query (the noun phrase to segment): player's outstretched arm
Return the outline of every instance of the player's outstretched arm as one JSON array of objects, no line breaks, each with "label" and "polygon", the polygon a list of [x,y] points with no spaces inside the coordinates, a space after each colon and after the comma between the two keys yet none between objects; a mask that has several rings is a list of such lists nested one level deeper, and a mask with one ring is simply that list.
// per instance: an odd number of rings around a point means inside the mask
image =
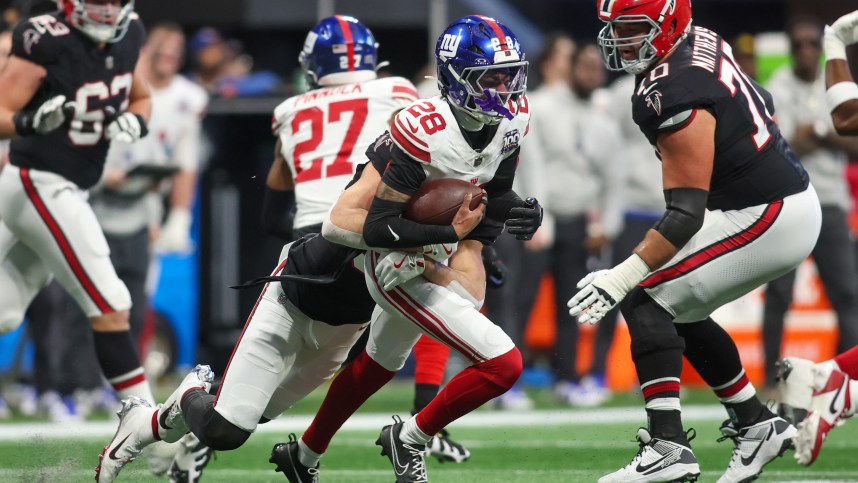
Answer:
[{"label": "player's outstretched arm", "polygon": [[0,74],[0,139],[10,139],[18,135],[13,117],[27,105],[38,90],[47,72],[42,66],[16,56],[11,55],[5,67]]},{"label": "player's outstretched arm", "polygon": [[858,10],[840,18],[831,25],[825,28],[824,44],[826,57],[826,72],[825,76],[828,106],[831,111],[832,120],[838,135],[858,135],[858,88],[851,75],[847,61],[846,52],[846,46],[858,43]]}]

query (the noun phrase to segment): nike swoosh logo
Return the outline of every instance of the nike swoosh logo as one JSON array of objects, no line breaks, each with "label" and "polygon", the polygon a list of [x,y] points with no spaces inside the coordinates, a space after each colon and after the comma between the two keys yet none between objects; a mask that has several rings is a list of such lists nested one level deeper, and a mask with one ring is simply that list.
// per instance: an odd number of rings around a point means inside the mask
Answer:
[{"label": "nike swoosh logo", "polygon": [[442,244],[442,247],[445,252],[447,255],[451,255],[453,251],[452,248],[452,247],[448,249],[446,244]]},{"label": "nike swoosh logo", "polygon": [[390,444],[392,452],[392,459],[394,463],[394,470],[398,476],[404,475],[408,471],[410,464],[402,465],[399,463],[398,458],[393,432],[393,428],[392,427],[389,433]]},{"label": "nike swoosh logo", "polygon": [[126,435],[120,443],[114,447],[114,449],[110,451],[108,455],[111,460],[117,460],[117,461],[121,459],[116,456],[116,452],[124,445],[125,441],[129,438],[131,434],[129,433],[130,434]]},{"label": "nike swoosh logo", "polygon": [[645,88],[641,95],[644,96],[646,96],[658,83],[659,82],[654,82]]},{"label": "nike swoosh logo", "polygon": [[410,119],[406,119],[406,122],[408,126],[412,133],[416,133],[418,132],[418,128],[413,126],[411,123]]},{"label": "nike swoosh logo", "polygon": [[661,456],[658,460],[646,465],[640,463],[637,467],[637,471],[641,473],[645,473],[654,467],[660,466],[660,465],[670,454]]},{"label": "nike swoosh logo", "polygon": [[387,226],[394,238],[394,242],[399,241],[400,239],[399,235],[393,231],[391,227],[389,225]]},{"label": "nike swoosh logo", "polygon": [[406,254],[398,263],[394,263],[394,267],[398,269],[401,268],[405,261],[406,261],[408,257]]},{"label": "nike swoosh logo", "polygon": [[835,404],[845,384],[841,383],[838,387],[833,399],[831,401],[829,409],[832,415],[838,416],[840,413],[840,411],[836,411]]},{"label": "nike swoosh logo", "polygon": [[741,457],[742,464],[747,466],[751,464],[760,449],[764,443],[766,441],[771,438],[773,428],[770,426],[766,435],[760,442],[754,450],[749,457]]},{"label": "nike swoosh logo", "polygon": [[169,430],[174,429],[167,424],[167,418],[170,412],[175,405],[174,401],[169,408],[164,408],[160,417],[159,418],[159,425],[165,429]]}]

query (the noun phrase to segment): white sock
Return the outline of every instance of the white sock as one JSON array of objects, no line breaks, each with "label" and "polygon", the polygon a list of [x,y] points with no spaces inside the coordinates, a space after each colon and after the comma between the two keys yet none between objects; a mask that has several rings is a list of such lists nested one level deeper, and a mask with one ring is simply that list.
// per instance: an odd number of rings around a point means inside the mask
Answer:
[{"label": "white sock", "polygon": [[858,409],[858,401],[856,401],[856,396],[858,396],[858,380],[850,380],[849,384],[849,388],[851,395],[850,401],[851,403],[850,407],[846,410],[847,416],[854,415]]},{"label": "white sock", "polygon": [[319,462],[322,455],[315,452],[306,445],[302,439],[298,439],[298,458],[300,463],[306,467],[311,468],[315,467]]},{"label": "white sock", "polygon": [[425,445],[431,440],[432,436],[425,433],[418,427],[415,417],[410,417],[404,424],[399,435],[400,438],[403,442],[411,444],[420,444]]}]

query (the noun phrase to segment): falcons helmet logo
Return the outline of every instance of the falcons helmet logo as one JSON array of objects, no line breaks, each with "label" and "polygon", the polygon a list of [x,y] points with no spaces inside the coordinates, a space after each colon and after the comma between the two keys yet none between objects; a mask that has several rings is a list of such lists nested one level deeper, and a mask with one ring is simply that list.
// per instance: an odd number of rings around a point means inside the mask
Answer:
[{"label": "falcons helmet logo", "polygon": [[647,95],[645,100],[647,107],[651,107],[656,113],[658,115],[660,115],[662,110],[662,105],[661,100],[662,94],[658,90],[654,90]]}]

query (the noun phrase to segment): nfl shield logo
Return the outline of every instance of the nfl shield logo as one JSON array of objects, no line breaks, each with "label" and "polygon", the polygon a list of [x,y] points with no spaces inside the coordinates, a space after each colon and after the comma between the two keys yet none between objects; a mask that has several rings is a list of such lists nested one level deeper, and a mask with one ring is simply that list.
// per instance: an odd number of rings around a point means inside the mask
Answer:
[{"label": "nfl shield logo", "polygon": [[106,69],[111,70],[114,68],[114,60],[113,56],[107,56],[105,59],[105,65]]}]

